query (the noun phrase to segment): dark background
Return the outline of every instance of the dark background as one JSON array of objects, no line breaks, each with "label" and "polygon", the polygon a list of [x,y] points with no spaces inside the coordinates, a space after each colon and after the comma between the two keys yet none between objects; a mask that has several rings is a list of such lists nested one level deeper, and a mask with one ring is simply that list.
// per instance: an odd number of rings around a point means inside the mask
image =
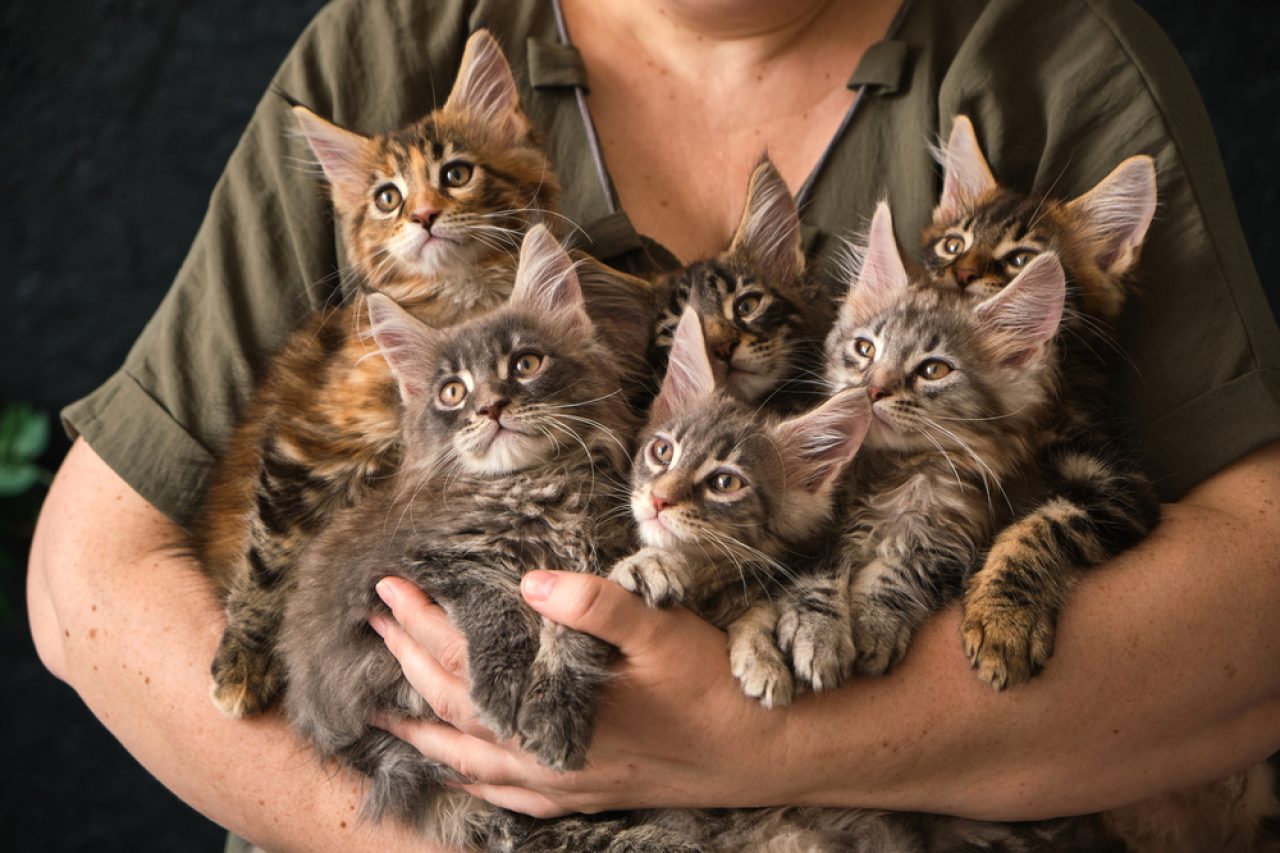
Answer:
[{"label": "dark background", "polygon": [[[0,288],[0,314],[7,322],[0,340],[0,402],[26,401],[51,414],[102,382],[120,362],[172,279],[199,224],[209,192],[274,69],[321,3],[317,0],[79,0],[47,3],[19,0],[0,10],[0,195],[7,203],[0,240],[5,277]],[[31,647],[22,610],[22,570],[1,567],[0,587],[15,611],[0,621],[0,844],[24,851],[220,851],[224,833],[170,795],[118,746],[69,689],[42,670]],[[1166,30],[1190,67],[1215,127],[1250,247],[1275,311],[1280,305],[1274,270],[1280,259],[1276,206],[1280,192],[1280,70],[1272,47],[1280,29],[1280,4],[1242,1],[1209,4],[1144,0],[1142,4]],[[0,503],[0,513],[21,519],[34,511],[37,497]],[[54,469],[68,446],[57,428],[43,464]],[[24,538],[10,534],[0,545],[24,563]]]}]

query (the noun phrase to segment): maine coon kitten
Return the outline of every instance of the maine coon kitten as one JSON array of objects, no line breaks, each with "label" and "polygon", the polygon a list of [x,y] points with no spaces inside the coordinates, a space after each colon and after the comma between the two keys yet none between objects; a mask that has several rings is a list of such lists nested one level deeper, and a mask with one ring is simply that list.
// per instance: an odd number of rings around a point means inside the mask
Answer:
[{"label": "maine coon kitten", "polygon": [[828,296],[806,278],[798,214],[794,200],[781,176],[766,156],[752,172],[742,218],[728,248],[715,258],[698,261],[666,276],[658,285],[667,292],[667,303],[658,320],[654,337],[660,361],[665,361],[675,330],[687,305],[700,315],[717,377],[731,395],[748,403],[768,399],[785,410],[816,401],[817,394],[803,394],[805,369],[819,360],[822,340],[832,321],[833,307]]},{"label": "maine coon kitten", "polygon": [[1061,382],[1056,418],[1037,435],[1036,467],[1046,483],[1037,501],[997,535],[983,564],[967,581],[963,625],[966,653],[982,679],[997,689],[1027,681],[1046,664],[1052,652],[1056,618],[1077,571],[1101,563],[1143,538],[1158,521],[1159,507],[1150,481],[1119,448],[1121,429],[1107,413],[1116,408],[1105,392],[1109,357],[1118,351],[1110,338],[1130,287],[1128,281],[1156,206],[1156,174],[1150,156],[1129,157],[1087,193],[1068,203],[1014,192],[996,183],[967,117],[957,115],[944,155],[944,189],[931,226],[924,231],[924,261],[936,286],[959,288],[971,301],[990,298],[1039,253],[1052,250],[1061,260],[1068,279],[1067,304],[1060,336]]},{"label": "maine coon kitten", "polygon": [[[339,513],[303,554],[284,613],[279,650],[289,682],[284,706],[292,723],[321,749],[372,778],[365,813],[376,818],[388,812],[456,845],[480,831],[490,812],[481,803],[439,786],[449,771],[426,761],[414,748],[367,723],[377,711],[428,719],[433,712],[404,678],[399,665],[366,622],[371,614],[386,612],[373,587],[387,572],[402,575],[440,601],[467,639],[472,696],[487,726],[504,737],[517,733],[541,761],[560,769],[579,767],[590,739],[596,692],[614,652],[606,643],[544,622],[522,602],[517,586],[524,571],[543,566],[583,572],[600,572],[630,548],[630,527],[615,511],[635,419],[624,400],[626,362],[605,346],[587,313],[572,261],[548,231],[538,226],[525,239],[510,303],[490,314],[441,331],[420,324],[381,294],[368,299],[374,335],[393,372],[403,405],[404,461],[389,485]],[[652,320],[638,317],[647,334]]]},{"label": "maine coon kitten", "polygon": [[[718,386],[696,316],[688,308],[674,336],[671,365],[640,441],[633,464],[631,506],[644,547],[615,565],[610,576],[655,607],[681,603],[727,631],[734,671],[746,693],[769,702],[790,700],[791,679],[774,643],[771,598],[780,595],[787,580],[808,562],[806,543],[820,542],[829,526],[834,488],[869,425],[869,406],[861,392],[839,393],[810,413],[784,420],[769,417],[729,396]],[[1074,819],[1012,825],[867,810],[819,808],[726,809],[667,809],[536,822],[518,842],[492,845],[491,849],[529,851],[733,851],[874,851],[878,853],[920,853],[937,850],[1109,850],[1093,819]]]},{"label": "maine coon kitten", "polygon": [[366,293],[382,291],[406,306],[418,319],[440,327],[501,304],[510,291],[518,234],[555,207],[559,186],[534,132],[521,110],[513,77],[499,46],[483,29],[469,39],[454,89],[442,107],[403,130],[367,137],[334,126],[299,106],[294,111],[328,181],[346,252],[361,288],[350,304],[316,311],[291,335],[273,359],[217,467],[195,530],[196,553],[225,605],[228,625],[212,665],[212,699],[218,708],[232,717],[255,713],[267,706],[282,688],[282,673],[272,651],[296,556],[336,510],[351,503],[391,475],[399,462],[399,400],[387,365],[367,337]]}]

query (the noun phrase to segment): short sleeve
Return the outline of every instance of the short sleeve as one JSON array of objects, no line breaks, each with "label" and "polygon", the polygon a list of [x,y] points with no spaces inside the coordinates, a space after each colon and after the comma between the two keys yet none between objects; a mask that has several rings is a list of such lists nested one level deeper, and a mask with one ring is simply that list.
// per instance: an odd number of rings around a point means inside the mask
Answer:
[{"label": "short sleeve", "polygon": [[175,522],[187,526],[198,507],[210,466],[229,435],[271,353],[304,315],[329,300],[340,298],[341,261],[336,246],[334,222],[322,182],[310,167],[306,145],[296,134],[289,104],[300,102],[365,134],[392,129],[433,108],[435,95],[446,96],[471,24],[462,2],[359,2],[344,0],[323,9],[293,47],[253,115],[211,197],[205,218],[171,289],[118,370],[102,387],[62,411],[63,424],[71,436],[82,436],[121,477]]},{"label": "short sleeve", "polygon": [[1280,439],[1280,337],[1245,244],[1212,130],[1189,73],[1167,38],[1139,8],[1123,0],[1079,0],[1050,4],[996,0],[983,11],[957,54],[938,92],[940,120],[962,112],[972,117],[998,180],[1068,199],[1088,190],[1126,157],[1143,152],[1156,158],[1159,206],[1144,246],[1116,344],[1119,352],[1114,385],[1164,499],[1171,500],[1255,448]]}]

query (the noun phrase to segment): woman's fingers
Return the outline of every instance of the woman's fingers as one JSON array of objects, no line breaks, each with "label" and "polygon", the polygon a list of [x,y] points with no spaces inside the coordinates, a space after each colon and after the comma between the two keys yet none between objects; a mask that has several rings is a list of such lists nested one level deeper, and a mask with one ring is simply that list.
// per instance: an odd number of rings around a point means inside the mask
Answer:
[{"label": "woman's fingers", "polygon": [[525,788],[477,783],[458,786],[472,795],[493,805],[540,819],[554,818],[570,814],[572,810],[561,807],[542,794]]},{"label": "woman's fingers", "polygon": [[397,621],[439,664],[445,671],[462,678],[467,677],[467,646],[464,636],[452,625],[444,609],[435,604],[415,585],[399,577],[386,577],[377,584],[376,591],[391,610]]},{"label": "woman's fingers", "polygon": [[531,771],[508,748],[467,734],[449,725],[421,720],[413,720],[383,715],[371,721],[376,726],[390,732],[411,745],[427,758],[451,768],[467,780],[477,784],[505,786],[526,783]]}]

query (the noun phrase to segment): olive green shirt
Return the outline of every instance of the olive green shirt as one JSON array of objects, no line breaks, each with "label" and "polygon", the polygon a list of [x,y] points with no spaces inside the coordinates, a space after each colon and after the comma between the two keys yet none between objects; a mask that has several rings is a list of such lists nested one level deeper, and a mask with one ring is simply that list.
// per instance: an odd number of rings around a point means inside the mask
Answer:
[{"label": "olive green shirt", "polygon": [[[1130,362],[1114,378],[1135,436],[1166,499],[1171,499],[1251,450],[1280,437],[1280,337],[1256,277],[1231,200],[1216,144],[1192,82],[1174,49],[1141,10],[1125,0],[1053,1],[912,0],[886,39],[867,52],[848,83],[863,91],[854,110],[801,194],[807,248],[832,289],[844,286],[836,271],[841,239],[864,230],[877,199],[890,198],[901,245],[914,249],[942,185],[928,150],[958,112],[971,116],[997,179],[1010,186],[1073,197],[1091,187],[1129,154],[1146,153],[1155,157],[1159,178],[1159,207],[1140,260],[1137,295],[1125,310],[1119,342]],[[195,514],[209,470],[271,354],[303,316],[330,297],[340,260],[334,222],[322,186],[297,163],[310,157],[294,131],[289,98],[364,133],[394,129],[430,111],[447,96],[469,32],[487,26],[506,49],[530,117],[542,129],[564,188],[563,212],[584,229],[583,247],[610,263],[639,272],[673,263],[669,252],[637,235],[615,201],[584,110],[589,72],[562,35],[551,3],[462,0],[339,0],[323,10],[294,47],[259,106],[213,193],[205,220],[171,290],[120,368],[100,389],[64,410],[64,422],[145,498],[184,526]]]}]

